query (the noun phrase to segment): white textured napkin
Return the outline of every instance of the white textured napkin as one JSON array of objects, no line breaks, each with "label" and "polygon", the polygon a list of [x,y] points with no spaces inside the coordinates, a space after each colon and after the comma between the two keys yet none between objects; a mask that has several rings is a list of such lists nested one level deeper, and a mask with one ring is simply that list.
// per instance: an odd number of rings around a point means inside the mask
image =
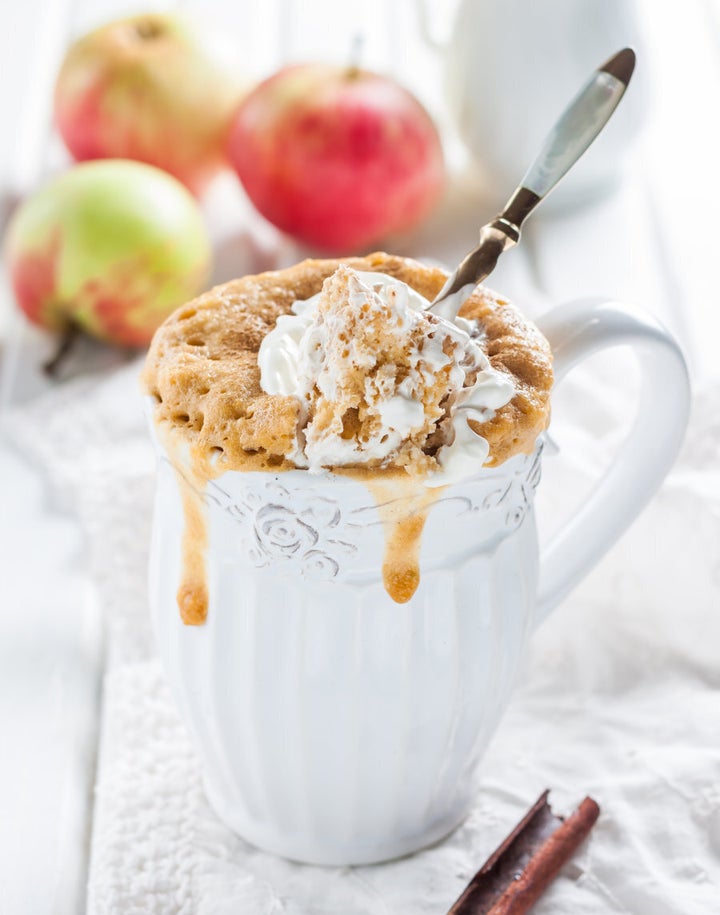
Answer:
[{"label": "white textured napkin", "polygon": [[[153,648],[146,601],[146,575],[154,465],[137,387],[137,364],[104,379],[77,380],[19,410],[11,419],[18,442],[47,469],[59,494],[76,510],[86,533],[92,573],[107,621],[109,649],[89,883],[90,915],[205,913],[216,915],[443,915],[474,872],[545,787],[551,787],[554,809],[567,814],[587,792],[599,801],[603,813],[588,842],[536,907],[537,915],[706,915],[720,906],[720,414],[720,389],[696,399],[690,433],[681,459],[658,496],[616,548],[535,634],[523,677],[483,764],[482,786],[470,817],[453,835],[435,847],[391,864],[350,869],[322,869],[292,864],[254,850],[220,824],[203,797],[197,761],[177,715]],[[546,517],[567,509],[614,436],[599,434],[611,409],[581,378],[569,380],[567,400],[583,403],[583,426],[563,430],[567,453],[547,460],[539,503]]]}]

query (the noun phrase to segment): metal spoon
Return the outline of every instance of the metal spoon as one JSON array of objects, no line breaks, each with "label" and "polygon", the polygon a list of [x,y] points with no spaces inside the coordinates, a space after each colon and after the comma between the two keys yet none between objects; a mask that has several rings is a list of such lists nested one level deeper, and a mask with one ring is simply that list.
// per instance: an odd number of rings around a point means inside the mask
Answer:
[{"label": "metal spoon", "polygon": [[635,66],[635,52],[630,48],[625,48],[613,56],[596,71],[567,107],[547,137],[537,157],[502,211],[490,222],[481,228],[479,244],[465,257],[428,308],[446,319],[453,320],[461,306],[480,282],[490,275],[503,251],[516,245],[520,238],[522,224],[528,216],[583,154],[601,131],[615,110],[627,87]]}]

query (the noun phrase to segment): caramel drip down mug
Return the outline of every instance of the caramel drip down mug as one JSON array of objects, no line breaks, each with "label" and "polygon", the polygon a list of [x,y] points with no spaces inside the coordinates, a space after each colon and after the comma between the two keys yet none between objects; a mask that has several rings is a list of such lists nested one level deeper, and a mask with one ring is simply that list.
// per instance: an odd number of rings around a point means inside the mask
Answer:
[{"label": "caramel drip down mug", "polygon": [[381,580],[386,536],[376,498],[362,481],[334,474],[315,476],[299,470],[278,473],[229,471],[207,483],[202,494],[207,530],[206,564],[210,611],[203,626],[185,626],[175,599],[182,573],[184,515],[179,473],[160,446],[150,577],[153,621],[166,674],[201,761],[207,797],[222,822],[257,847],[298,861],[328,865],[366,864],[404,855],[442,838],[462,821],[473,800],[476,767],[507,705],[527,641],[534,628],[577,583],[645,505],[675,460],[690,410],[687,371],[678,345],[651,317],[614,302],[586,300],[557,308],[539,322],[554,351],[556,383],[578,362],[599,349],[630,343],[639,357],[644,381],[636,423],[611,468],[572,520],[539,554],[532,500],[541,475],[542,439],[531,455],[520,455],[438,492],[419,540],[420,585],[407,604],[393,603]]}]

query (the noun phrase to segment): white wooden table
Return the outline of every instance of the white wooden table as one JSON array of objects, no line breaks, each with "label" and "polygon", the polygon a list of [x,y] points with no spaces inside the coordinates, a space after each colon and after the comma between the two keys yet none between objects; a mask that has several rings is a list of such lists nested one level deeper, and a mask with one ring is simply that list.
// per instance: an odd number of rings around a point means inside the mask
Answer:
[{"label": "white wooden table", "polygon": [[[0,443],[0,840],[0,912],[27,915],[83,911],[103,663],[102,629],[83,559],[82,534],[66,507],[51,498],[44,479],[5,442]],[[682,5],[646,0],[642,5],[654,104],[625,184],[618,193],[592,206],[563,215],[537,216],[529,227],[522,247],[507,257],[492,282],[521,301],[524,292],[548,303],[593,293],[604,293],[645,305],[669,324],[685,346],[696,385],[720,375],[717,352],[720,329],[717,287],[718,235],[714,222],[720,203],[717,169],[720,158],[720,3],[716,0],[690,0]],[[64,154],[50,124],[52,79],[68,37],[127,9],[121,0],[26,0],[0,9],[0,187],[4,219],[15,199],[65,163]],[[195,6],[238,29],[246,45],[248,71],[262,76],[306,44],[308,57],[323,51],[310,45],[315,29],[298,36],[303,24],[299,3],[244,4],[233,12],[218,0]],[[3,285],[0,325],[2,329],[2,406],[19,405],[48,384],[36,368],[51,342],[11,314],[11,296]],[[476,184],[465,176],[455,189],[455,203],[401,248],[452,263],[474,243],[476,229],[491,213]],[[336,13],[337,47],[353,32],[353,13],[389,17],[388,23],[405,21],[413,53],[393,60],[397,72],[407,83],[422,70],[416,89],[437,114],[440,102],[438,61],[413,40],[410,10],[403,4],[384,5],[367,1]],[[236,189],[231,208],[224,190],[206,203],[214,234],[219,243],[241,218],[253,223],[254,216]],[[233,259],[218,264],[218,280],[243,271]],[[370,46],[370,63],[388,53],[381,44]],[[117,358],[93,353],[110,368]]]}]

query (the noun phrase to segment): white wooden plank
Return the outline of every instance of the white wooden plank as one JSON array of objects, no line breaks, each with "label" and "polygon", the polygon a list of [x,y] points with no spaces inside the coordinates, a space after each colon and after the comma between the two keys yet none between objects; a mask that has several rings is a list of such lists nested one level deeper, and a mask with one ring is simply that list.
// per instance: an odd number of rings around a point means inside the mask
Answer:
[{"label": "white wooden plank", "polygon": [[[99,688],[102,665],[102,628],[82,559],[80,530],[75,520],[50,508],[45,484],[24,458],[0,443],[0,554],[2,558],[3,593],[0,602],[3,636],[0,646],[0,732],[4,748],[0,759],[0,908],[3,912],[71,915],[83,910],[87,869],[87,853],[99,711]],[[0,231],[18,200],[41,183],[45,175],[69,161],[52,130],[52,88],[69,30],[72,0],[29,0],[3,7],[0,34],[0,124],[4,125],[0,164],[0,186],[4,202]],[[17,395],[29,396],[46,383],[37,367],[49,342],[17,316],[5,276],[0,277],[0,340],[7,335],[1,357],[0,406],[4,409]]]},{"label": "white wooden plank", "polygon": [[720,373],[715,349],[720,333],[717,279],[717,220],[720,207],[720,184],[716,178],[720,155],[720,120],[717,116],[717,100],[720,93],[720,47],[717,3],[696,0],[683,4],[681,17],[675,6],[644,1],[645,25],[648,35],[656,103],[643,139],[643,160],[660,262],[677,311],[686,328],[695,378],[699,383]]},{"label": "white wooden plank", "polygon": [[83,910],[89,818],[97,732],[102,650],[101,623],[83,571],[81,535],[73,519],[49,508],[45,486],[23,457],[0,443],[0,478],[3,482],[0,498],[0,549],[3,587],[0,599],[0,733],[2,737],[0,773],[0,911],[12,915],[74,915]]}]

